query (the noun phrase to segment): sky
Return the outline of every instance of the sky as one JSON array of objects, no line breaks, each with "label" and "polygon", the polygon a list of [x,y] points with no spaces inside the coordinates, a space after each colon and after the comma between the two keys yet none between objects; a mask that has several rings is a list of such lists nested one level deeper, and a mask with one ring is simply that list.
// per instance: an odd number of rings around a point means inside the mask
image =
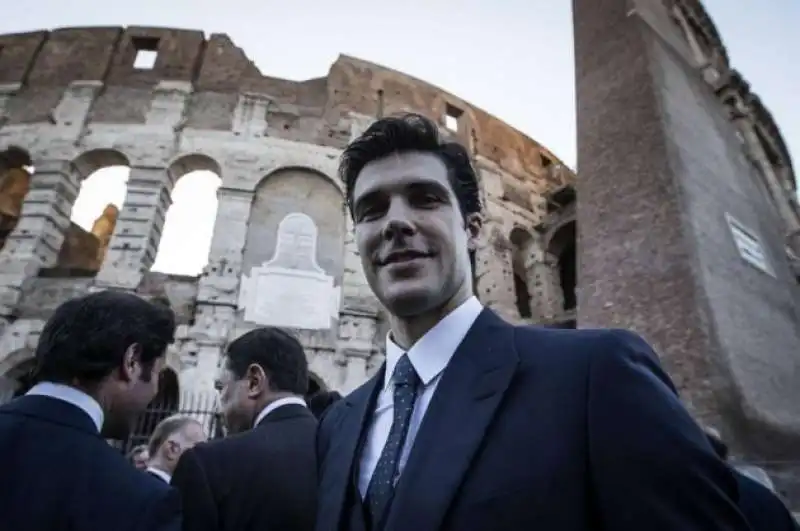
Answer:
[{"label": "sky", "polygon": [[[574,169],[576,159],[573,50],[570,0],[406,0],[399,4],[369,0],[293,0],[230,1],[206,0],[139,0],[113,3],[96,0],[28,0],[26,8],[0,20],[0,34],[70,26],[161,26],[203,30],[207,33],[227,33],[266,75],[298,80],[324,76],[340,52],[383,65],[430,82],[495,115],[540,142]],[[800,94],[800,68],[791,66],[793,52],[800,50],[800,2],[796,0],[705,0],[704,4],[717,26],[734,67],[742,73],[775,117],[797,165],[800,154],[800,110],[795,95]],[[215,190],[219,182],[213,175],[191,174],[180,180],[175,188],[154,270],[177,274],[197,274],[206,263],[216,210]],[[73,221],[88,229],[107,203],[123,204],[126,170],[115,168],[102,170],[88,179],[73,209]]]}]

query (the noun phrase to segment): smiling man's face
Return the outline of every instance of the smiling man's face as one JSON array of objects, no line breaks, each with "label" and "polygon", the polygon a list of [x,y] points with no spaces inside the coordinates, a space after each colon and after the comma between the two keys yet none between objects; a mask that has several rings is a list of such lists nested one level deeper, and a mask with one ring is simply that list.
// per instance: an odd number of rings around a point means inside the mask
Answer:
[{"label": "smiling man's face", "polygon": [[393,155],[367,164],[360,173],[353,188],[352,203],[356,241],[368,283],[379,300],[396,317],[411,317],[442,307],[459,294],[473,292],[468,249],[473,237],[465,222],[443,161],[434,154],[414,152]]}]

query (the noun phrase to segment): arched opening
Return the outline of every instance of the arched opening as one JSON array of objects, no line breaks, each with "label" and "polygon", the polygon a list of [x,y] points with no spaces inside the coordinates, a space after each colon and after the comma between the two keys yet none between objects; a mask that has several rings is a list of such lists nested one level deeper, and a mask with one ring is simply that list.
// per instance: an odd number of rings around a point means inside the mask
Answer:
[{"label": "arched opening", "polygon": [[520,318],[526,319],[532,317],[531,298],[530,288],[527,281],[526,258],[530,250],[529,248],[533,240],[530,233],[518,227],[512,230],[510,234],[509,239],[512,245],[512,268],[514,288],[516,307]]},{"label": "arched opening", "polygon": [[31,178],[34,170],[30,154],[25,150],[17,146],[10,146],[0,153],[0,250],[4,246],[9,236],[16,226],[21,216],[22,208],[25,198],[30,188]]},{"label": "arched opening", "polygon": [[78,157],[73,163],[80,181],[80,189],[71,209],[70,224],[64,238],[55,267],[41,271],[39,275],[54,277],[92,277],[99,271],[104,261],[115,226],[127,192],[127,183],[130,171],[128,159],[121,153],[107,148],[87,152]]},{"label": "arched opening", "polygon": [[567,312],[575,310],[577,306],[577,296],[576,289],[577,285],[576,222],[572,220],[562,225],[554,234],[550,243],[549,252],[557,259],[558,277],[562,295],[562,311]]},{"label": "arched opening", "polygon": [[221,171],[218,164],[207,156],[194,154],[182,157],[174,162],[169,169],[171,178],[175,180],[176,184],[171,194],[172,203],[167,211],[162,235],[158,247],[155,260],[151,270],[157,272],[176,275],[198,276],[207,265],[218,208],[217,191],[221,184]]},{"label": "arched opening", "polygon": [[[342,280],[344,272],[346,222],[343,197],[340,188],[328,177],[312,169],[292,167],[280,169],[268,175],[256,186],[248,220],[242,262],[243,273],[239,295],[239,304],[245,320],[260,325],[281,326],[295,330],[301,342],[310,348],[314,341],[313,333],[332,333],[332,322],[338,315]],[[256,304],[256,292],[267,279],[275,292],[268,302],[261,300]],[[316,303],[313,312],[299,307],[298,302],[312,300]],[[269,264],[277,264],[270,275],[258,276]],[[280,270],[302,272],[301,274],[281,273]],[[250,281],[259,278],[259,285]]]},{"label": "arched opening", "polygon": [[143,413],[139,416],[127,438],[123,441],[122,450],[126,453],[134,447],[141,444],[146,444],[155,428],[161,421],[178,412],[180,395],[178,377],[172,369],[167,368],[152,377],[158,377],[158,390],[156,395]]}]

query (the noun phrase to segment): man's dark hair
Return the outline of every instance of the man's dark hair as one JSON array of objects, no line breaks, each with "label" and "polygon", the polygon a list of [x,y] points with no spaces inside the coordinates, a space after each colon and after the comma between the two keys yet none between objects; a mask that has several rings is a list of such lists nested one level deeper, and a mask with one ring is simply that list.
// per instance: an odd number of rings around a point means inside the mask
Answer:
[{"label": "man's dark hair", "polygon": [[243,378],[249,366],[254,363],[263,369],[269,379],[271,391],[286,392],[304,396],[308,389],[308,364],[303,347],[295,337],[286,331],[276,327],[260,327],[246,333],[235,340],[229,345],[226,355],[226,365],[237,378]]},{"label": "man's dark hair", "polygon": [[85,385],[97,383],[121,366],[126,351],[132,344],[138,344],[140,360],[144,368],[142,378],[147,382],[152,376],[152,368],[155,360],[165,355],[166,348],[174,341],[175,317],[171,309],[150,303],[133,294],[116,291],[102,291],[67,301],[58,307],[43,328],[36,350],[37,366],[35,372],[35,379],[64,383],[69,383],[74,379]]},{"label": "man's dark hair", "polygon": [[147,445],[147,449],[150,456],[154,457],[159,448],[163,445],[166,440],[175,433],[185,428],[188,424],[198,422],[197,420],[191,417],[182,415],[175,415],[162,420],[155,428],[152,433]]},{"label": "man's dark hair", "polygon": [[342,398],[342,395],[336,391],[320,391],[308,398],[307,403],[309,409],[315,417],[320,418],[326,409]]},{"label": "man's dark hair", "polygon": [[429,119],[418,114],[409,113],[404,115],[382,118],[373,123],[365,132],[346,147],[340,159],[339,175],[345,185],[346,199],[352,215],[352,206],[353,192],[357,178],[366,165],[394,154],[413,152],[429,153],[438,157],[446,166],[450,183],[457,198],[461,212],[465,216],[482,211],[477,175],[472,165],[467,151],[460,143],[443,140],[435,123]]}]

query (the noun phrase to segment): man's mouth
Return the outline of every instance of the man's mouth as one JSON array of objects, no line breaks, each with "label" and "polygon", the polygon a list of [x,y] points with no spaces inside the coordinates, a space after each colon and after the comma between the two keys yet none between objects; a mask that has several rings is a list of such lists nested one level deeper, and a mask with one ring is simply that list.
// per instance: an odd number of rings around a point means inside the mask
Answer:
[{"label": "man's mouth", "polygon": [[429,253],[425,253],[418,251],[397,251],[389,254],[381,261],[381,265],[400,264],[406,263],[421,258],[427,258],[431,256]]}]

